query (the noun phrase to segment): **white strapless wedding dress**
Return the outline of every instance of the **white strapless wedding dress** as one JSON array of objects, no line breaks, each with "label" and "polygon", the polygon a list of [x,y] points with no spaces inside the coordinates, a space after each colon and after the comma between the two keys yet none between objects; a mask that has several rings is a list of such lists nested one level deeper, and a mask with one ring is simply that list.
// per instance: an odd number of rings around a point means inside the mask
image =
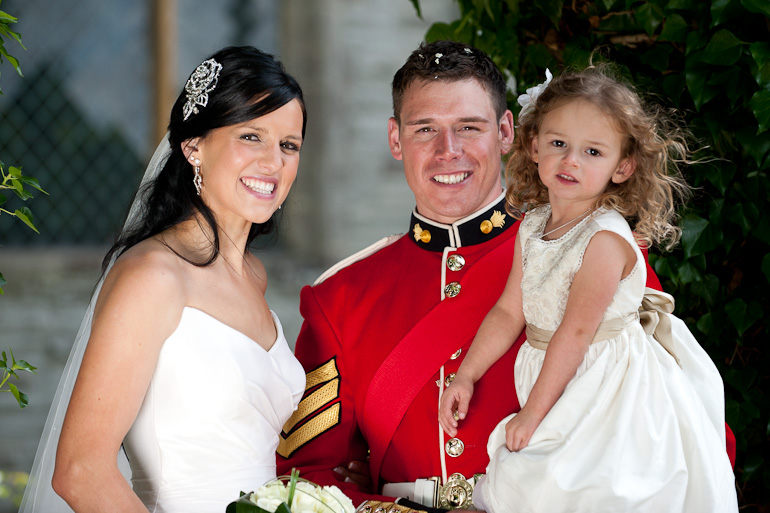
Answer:
[{"label": "white strapless wedding dress", "polygon": [[305,373],[288,346],[278,318],[272,313],[278,335],[272,347],[267,351],[249,337],[195,308],[185,307],[178,327],[163,344],[152,380],[138,415],[123,444],[131,466],[133,489],[152,513],[224,513],[227,504],[237,499],[241,491],[252,491],[276,476],[275,452],[282,426],[296,408],[305,388]]}]

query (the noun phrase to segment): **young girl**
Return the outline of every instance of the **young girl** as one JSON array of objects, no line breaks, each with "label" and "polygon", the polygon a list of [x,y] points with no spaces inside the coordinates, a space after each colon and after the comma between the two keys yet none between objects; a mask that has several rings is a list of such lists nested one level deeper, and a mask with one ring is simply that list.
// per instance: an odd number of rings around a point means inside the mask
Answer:
[{"label": "young girl", "polygon": [[505,290],[485,319],[451,386],[441,396],[440,423],[451,436],[467,412],[475,381],[510,347],[526,324],[527,341],[519,351],[513,373],[522,411],[501,421],[489,438],[487,475],[475,486],[473,500],[477,508],[493,512],[737,512],[734,477],[725,449],[723,387],[716,367],[681,321],[671,315],[674,300],[667,294],[645,289],[646,269],[639,245],[666,242],[670,248],[681,232],[672,224],[676,202],[689,192],[675,167],[687,157],[683,134],[657,112],[646,110],[637,94],[599,66],[566,74],[528,91],[520,117],[515,150],[507,168],[507,198],[513,211],[528,209],[518,233],[513,265]]}]

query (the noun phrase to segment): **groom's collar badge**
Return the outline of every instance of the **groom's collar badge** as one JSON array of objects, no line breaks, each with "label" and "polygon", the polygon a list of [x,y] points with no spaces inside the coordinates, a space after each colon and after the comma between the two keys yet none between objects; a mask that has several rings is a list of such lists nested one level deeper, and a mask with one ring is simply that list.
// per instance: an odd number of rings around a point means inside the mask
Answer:
[{"label": "groom's collar badge", "polygon": [[183,108],[184,120],[186,121],[191,115],[199,113],[198,106],[205,107],[209,101],[208,93],[214,90],[217,84],[222,65],[212,58],[205,61],[198,66],[189,78],[185,86],[185,90],[187,94],[187,100]]},{"label": "groom's collar badge", "polygon": [[413,211],[410,226],[413,240],[422,248],[431,251],[443,251],[445,247],[460,247],[473,245],[485,242],[504,232],[508,228],[515,224],[515,218],[512,223],[507,223],[506,204],[505,198],[501,198],[501,200],[481,211],[450,225],[437,223]]}]

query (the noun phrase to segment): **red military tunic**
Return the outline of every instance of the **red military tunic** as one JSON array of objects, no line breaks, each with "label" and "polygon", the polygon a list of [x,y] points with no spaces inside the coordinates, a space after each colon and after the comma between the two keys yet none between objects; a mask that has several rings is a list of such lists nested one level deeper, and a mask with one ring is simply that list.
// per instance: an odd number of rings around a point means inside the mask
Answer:
[{"label": "red military tunic", "polygon": [[[386,240],[330,269],[314,286],[302,289],[300,310],[305,320],[294,350],[309,376],[306,394],[296,413],[285,425],[278,451],[278,474],[287,474],[292,467],[299,468],[303,477],[317,483],[339,485],[358,503],[367,498],[352,485],[342,484],[333,469],[354,460],[365,461],[369,450],[372,473],[380,491],[382,484],[437,477],[442,485],[446,477],[458,472],[468,479],[484,471],[489,461],[486,449],[487,438],[500,419],[520,409],[514,388],[513,369],[516,354],[524,338],[522,334],[512,348],[477,382],[468,414],[451,442],[438,425],[439,395],[461,363],[484,316],[494,304],[504,288],[511,267],[518,222],[506,213],[503,194],[492,205],[451,225],[436,224],[414,212],[408,234]],[[655,274],[648,270],[650,287],[661,289]]]}]

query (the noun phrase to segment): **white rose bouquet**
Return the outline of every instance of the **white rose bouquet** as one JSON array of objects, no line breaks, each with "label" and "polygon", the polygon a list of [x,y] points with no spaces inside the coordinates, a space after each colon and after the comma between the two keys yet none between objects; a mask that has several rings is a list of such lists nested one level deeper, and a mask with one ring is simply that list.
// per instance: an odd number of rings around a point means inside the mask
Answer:
[{"label": "white rose bouquet", "polygon": [[262,486],[255,492],[246,493],[242,492],[240,498],[227,506],[226,513],[355,513],[355,509],[351,500],[336,486],[319,486],[306,480],[299,478],[299,472],[294,468],[289,476],[280,476]]}]

